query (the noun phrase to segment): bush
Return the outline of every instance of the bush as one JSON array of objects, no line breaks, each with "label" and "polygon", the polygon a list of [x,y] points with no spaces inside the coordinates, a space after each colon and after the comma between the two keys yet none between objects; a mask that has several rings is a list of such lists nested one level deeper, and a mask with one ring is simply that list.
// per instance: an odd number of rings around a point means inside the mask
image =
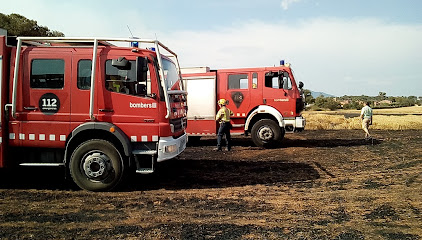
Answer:
[{"label": "bush", "polygon": [[340,103],[336,101],[332,98],[327,98],[320,96],[315,99],[315,105],[321,108],[325,108],[328,109],[333,110],[341,108]]},{"label": "bush", "polygon": [[344,104],[343,107],[343,109],[353,109],[360,110],[363,106],[364,105],[360,104],[356,101],[352,101],[352,102],[348,104]]}]

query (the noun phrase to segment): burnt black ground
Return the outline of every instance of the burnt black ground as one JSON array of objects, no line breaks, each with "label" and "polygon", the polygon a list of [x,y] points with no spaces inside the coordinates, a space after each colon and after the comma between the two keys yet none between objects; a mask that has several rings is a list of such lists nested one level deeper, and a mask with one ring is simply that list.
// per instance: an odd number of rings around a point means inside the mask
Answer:
[{"label": "burnt black ground", "polygon": [[215,138],[206,138],[195,144],[191,142],[185,152],[177,159],[159,164],[156,173],[149,175],[138,175],[132,178],[124,188],[117,192],[96,193],[79,190],[63,178],[63,169],[42,168],[0,169],[0,239],[422,239],[422,199],[420,195],[422,179],[422,131],[374,131],[375,141],[364,141],[362,131],[352,130],[333,131],[307,131],[297,134],[287,135],[279,148],[265,149],[254,147],[249,138],[235,137],[233,152],[215,152]]}]

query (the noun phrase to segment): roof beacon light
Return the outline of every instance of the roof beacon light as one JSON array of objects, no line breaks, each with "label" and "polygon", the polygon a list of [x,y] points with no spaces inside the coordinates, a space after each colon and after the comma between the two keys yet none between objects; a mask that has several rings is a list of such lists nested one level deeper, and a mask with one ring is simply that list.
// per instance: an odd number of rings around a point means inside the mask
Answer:
[{"label": "roof beacon light", "polygon": [[280,60],[280,66],[282,66],[286,63],[285,62],[284,60]]},{"label": "roof beacon light", "polygon": [[[136,48],[140,47],[139,46],[139,42],[135,41],[137,42],[133,42],[129,43],[131,44],[131,47]],[[133,36],[130,38],[135,39],[140,39],[137,37],[133,37]]]}]

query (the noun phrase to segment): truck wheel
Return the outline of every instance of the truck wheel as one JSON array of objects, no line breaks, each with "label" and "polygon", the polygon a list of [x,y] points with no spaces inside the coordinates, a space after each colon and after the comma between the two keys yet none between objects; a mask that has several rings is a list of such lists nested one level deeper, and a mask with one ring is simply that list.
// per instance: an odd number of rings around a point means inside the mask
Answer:
[{"label": "truck wheel", "polygon": [[124,166],[123,164],[123,160],[118,150],[110,142],[103,140],[96,139],[87,141],[79,145],[72,154],[69,167],[71,176],[74,181],[80,188],[91,191],[108,191],[114,189],[122,180]]},{"label": "truck wheel", "polygon": [[266,119],[262,119],[255,123],[253,127],[252,128],[251,135],[252,139],[256,146],[263,147],[267,148],[276,146],[277,143],[282,139],[284,135],[284,130],[279,127],[277,123],[272,120]]}]

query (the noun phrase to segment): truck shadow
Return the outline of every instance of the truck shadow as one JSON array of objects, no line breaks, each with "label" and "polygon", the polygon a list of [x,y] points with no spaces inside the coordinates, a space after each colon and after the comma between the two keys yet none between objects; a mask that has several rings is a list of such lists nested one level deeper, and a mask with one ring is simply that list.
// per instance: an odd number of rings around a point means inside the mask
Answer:
[{"label": "truck shadow", "polygon": [[[172,160],[158,164],[159,167],[154,174],[144,175],[137,174],[130,177],[120,191],[139,191],[163,189],[173,190],[184,189],[220,188],[233,187],[261,184],[267,185],[282,184],[293,184],[300,182],[314,180],[320,178],[318,171],[313,166],[303,163],[296,163],[277,161],[238,161],[216,160]],[[79,190],[70,180],[64,179],[64,170],[55,168],[37,168],[35,169],[3,169],[0,172],[0,189],[24,189],[47,190]]]},{"label": "truck shadow", "polygon": [[217,188],[236,187],[261,184],[265,185],[294,184],[298,182],[309,181],[315,180],[320,178],[319,172],[312,166],[306,163],[298,163],[278,161],[238,161],[216,160],[176,160],[165,162],[160,164],[160,169],[151,175],[138,175],[134,177],[133,184],[129,185],[127,190],[147,190],[166,189],[170,190],[189,189]]},{"label": "truck shadow", "polygon": [[25,189],[48,190],[68,190],[77,189],[70,180],[65,180],[65,172],[64,168],[50,167],[15,167],[17,168],[4,169],[0,169],[0,189]]}]

